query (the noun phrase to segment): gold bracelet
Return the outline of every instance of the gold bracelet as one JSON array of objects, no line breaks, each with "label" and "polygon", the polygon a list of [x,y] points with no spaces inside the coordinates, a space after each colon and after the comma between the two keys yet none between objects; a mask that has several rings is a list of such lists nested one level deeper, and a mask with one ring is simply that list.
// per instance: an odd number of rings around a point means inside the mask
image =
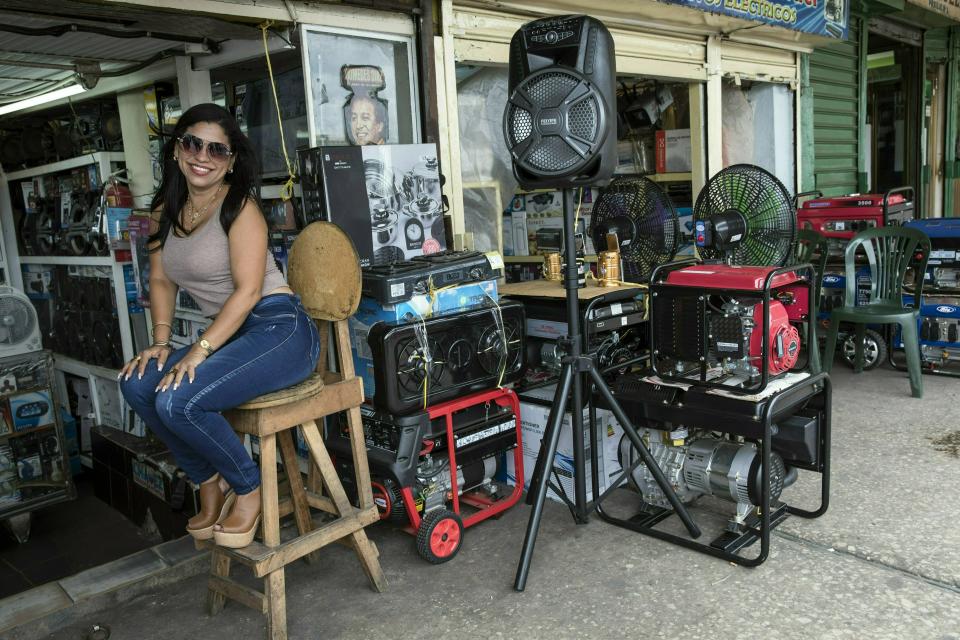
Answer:
[{"label": "gold bracelet", "polygon": [[154,322],[153,325],[154,331],[157,326],[163,326],[172,327],[171,323],[166,322],[162,321],[156,321],[158,322]]}]

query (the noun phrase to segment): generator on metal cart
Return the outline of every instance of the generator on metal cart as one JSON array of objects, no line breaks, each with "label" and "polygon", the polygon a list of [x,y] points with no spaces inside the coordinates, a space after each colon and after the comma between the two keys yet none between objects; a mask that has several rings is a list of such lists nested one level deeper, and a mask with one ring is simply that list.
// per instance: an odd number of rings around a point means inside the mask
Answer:
[{"label": "generator on metal cart", "polygon": [[857,232],[871,228],[904,224],[914,219],[914,187],[899,187],[880,194],[859,194],[824,198],[821,191],[802,192],[795,197],[795,203],[805,197],[816,196],[801,203],[797,213],[800,228],[814,230],[827,238],[829,255],[834,259],[841,258],[847,243]]},{"label": "generator on metal cart", "polygon": [[[918,322],[918,332],[923,370],[929,373],[960,377],[960,219],[950,218],[914,220],[906,225],[923,231],[931,239],[931,251],[923,279],[923,289]],[[899,330],[893,333],[889,359],[890,364],[900,370],[906,370],[902,337]],[[913,294],[904,294],[904,306],[913,306],[914,298]],[[915,287],[909,286],[909,276],[907,291],[914,291]]]},{"label": "generator on metal cart", "polygon": [[[716,260],[709,262],[684,261],[661,265],[650,277],[651,375],[635,374],[621,376],[613,383],[613,394],[631,420],[640,426],[641,437],[682,504],[687,505],[714,498],[736,505],[720,534],[707,544],[657,527],[677,512],[629,441],[620,442],[620,463],[629,487],[640,495],[639,510],[625,517],[601,505],[597,510],[607,522],[746,566],[758,566],[768,557],[771,530],[791,514],[814,519],[827,511],[829,491],[831,392],[829,376],[796,368],[802,345],[812,340],[814,268],[809,264],[785,266],[790,259],[797,218],[785,188],[774,176],[757,167],[738,165],[715,174],[698,198],[695,210],[695,238],[702,257]],[[801,469],[821,474],[820,505],[811,510],[791,506],[782,500],[783,493],[795,482]],[[740,554],[741,550],[760,540],[760,552],[752,558]],[[616,478],[597,502],[602,502],[621,482]],[[708,520],[712,514],[690,508],[690,514]]]},{"label": "generator on metal cart", "polygon": [[[516,504],[521,498],[523,483],[523,460],[519,400],[511,389],[495,389],[434,405],[412,415],[398,416],[366,406],[361,409],[374,497],[383,521],[389,521],[415,536],[418,553],[429,562],[439,564],[452,559],[460,549],[464,529],[497,515]],[[340,476],[346,481],[353,476],[349,434],[344,424],[326,437],[327,446],[335,457]],[[518,480],[515,487],[507,494],[495,480],[503,455],[512,452]]]}]

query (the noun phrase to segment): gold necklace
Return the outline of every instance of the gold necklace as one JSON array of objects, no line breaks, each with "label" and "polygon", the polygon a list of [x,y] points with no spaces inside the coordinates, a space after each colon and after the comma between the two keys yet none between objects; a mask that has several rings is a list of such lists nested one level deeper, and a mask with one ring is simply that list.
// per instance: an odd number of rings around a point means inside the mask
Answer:
[{"label": "gold necklace", "polygon": [[192,196],[188,195],[188,202],[190,210],[190,228],[193,229],[197,222],[207,211],[219,195],[224,183],[220,182],[216,191],[209,201],[199,210],[195,208]]}]

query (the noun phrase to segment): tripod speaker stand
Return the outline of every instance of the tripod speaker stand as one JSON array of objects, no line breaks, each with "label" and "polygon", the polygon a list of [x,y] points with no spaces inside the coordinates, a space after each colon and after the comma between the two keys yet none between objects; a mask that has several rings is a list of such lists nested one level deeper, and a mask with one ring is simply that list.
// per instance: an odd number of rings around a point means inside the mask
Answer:
[{"label": "tripod speaker stand", "polygon": [[549,415],[536,467],[531,480],[528,498],[533,497],[532,512],[528,523],[514,585],[515,590],[523,591],[526,585],[549,483],[549,474],[556,454],[564,414],[569,408],[571,415],[574,455],[575,516],[578,521],[585,522],[590,512],[596,508],[598,493],[597,470],[594,464],[592,477],[594,502],[591,506],[586,499],[585,454],[583,436],[584,377],[588,380],[605,401],[688,531],[695,538],[700,537],[700,531],[666,479],[624,411],[617,402],[600,374],[593,357],[583,352],[574,231],[574,189],[566,188],[563,192],[564,218],[564,246],[566,263],[563,280],[567,293],[569,355],[563,359],[560,377]]},{"label": "tripod speaker stand", "polygon": [[600,21],[584,15],[548,17],[528,23],[515,33],[510,44],[509,86],[510,96],[504,114],[504,137],[511,154],[514,176],[524,189],[563,189],[563,220],[566,267],[564,277],[567,298],[569,355],[564,360],[527,501],[533,496],[532,507],[514,587],[520,592],[525,588],[564,415],[572,393],[572,430],[574,449],[575,519],[583,523],[597,503],[596,464],[593,468],[594,505],[587,504],[582,414],[585,377],[601,394],[679,517],[695,539],[700,533],[601,376],[593,358],[583,353],[576,258],[574,188],[605,184],[615,172],[616,160],[615,112],[615,59],[612,35]]}]

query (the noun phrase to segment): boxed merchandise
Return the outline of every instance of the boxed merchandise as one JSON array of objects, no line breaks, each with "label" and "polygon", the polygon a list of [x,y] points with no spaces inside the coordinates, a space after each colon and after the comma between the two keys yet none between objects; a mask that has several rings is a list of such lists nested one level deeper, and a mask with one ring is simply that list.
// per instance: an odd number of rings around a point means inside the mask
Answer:
[{"label": "boxed merchandise", "polygon": [[511,222],[513,237],[513,255],[518,256],[525,256],[530,255],[529,246],[529,237],[527,225],[527,216],[525,210],[511,212]]},{"label": "boxed merchandise", "polygon": [[[525,490],[529,490],[530,482],[542,444],[555,389],[555,385],[520,394],[520,413],[522,430],[524,475]],[[561,424],[561,431],[554,463],[554,468],[560,479],[560,485],[570,500],[574,500],[573,457],[573,446],[571,413],[567,410]],[[593,500],[591,478],[592,456],[589,438],[589,410],[585,407],[583,411],[586,485],[588,500]],[[605,436],[609,414],[604,411],[597,411],[598,443],[601,447],[606,448]],[[516,481],[515,467],[512,456],[508,455],[506,469],[508,484],[514,485]],[[601,492],[606,488],[606,474],[604,457],[600,457],[598,467]],[[561,501],[560,497],[550,488],[546,494],[550,499]],[[557,478],[551,474],[551,480],[555,483]],[[599,438],[604,438],[604,442],[599,442]]]},{"label": "boxed merchandise", "polygon": [[440,182],[437,162],[438,152],[435,144],[405,144],[334,147],[319,147],[301,152],[304,209],[308,211],[319,205],[323,208],[322,218],[335,223],[349,235],[355,245],[362,267],[387,264],[421,255],[436,253],[446,249]]},{"label": "boxed merchandise", "polygon": [[12,396],[9,398],[10,408],[14,431],[21,431],[54,423],[54,408],[50,394],[46,391],[36,391]]},{"label": "boxed merchandise", "polygon": [[9,407],[6,398],[0,398],[0,436],[10,433],[12,430],[12,420]]},{"label": "boxed merchandise", "polygon": [[692,168],[691,147],[691,138],[690,129],[676,129],[672,130],[660,130],[656,132],[655,154],[656,158],[656,173],[690,172]]},{"label": "boxed merchandise", "polygon": [[374,299],[366,296],[362,297],[357,311],[349,320],[351,344],[356,374],[363,379],[366,398],[373,398],[375,386],[372,354],[367,339],[371,327],[379,322],[404,322],[434,315],[443,315],[492,303],[498,300],[497,280],[492,279],[486,281],[464,284],[436,291],[432,297],[427,294],[416,296],[406,301],[392,305],[382,305]]}]

